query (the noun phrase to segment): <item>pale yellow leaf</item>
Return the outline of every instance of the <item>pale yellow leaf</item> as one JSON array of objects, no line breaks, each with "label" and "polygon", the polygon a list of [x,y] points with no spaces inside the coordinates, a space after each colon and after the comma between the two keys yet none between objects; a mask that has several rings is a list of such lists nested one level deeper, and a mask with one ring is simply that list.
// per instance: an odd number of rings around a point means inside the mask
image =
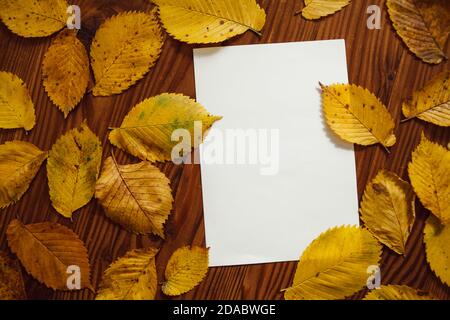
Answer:
[{"label": "pale yellow leaf", "polygon": [[178,249],[174,252],[169,260],[165,270],[165,275],[166,281],[162,286],[162,290],[165,295],[171,296],[175,296],[183,294],[191,290],[201,282],[205,277],[208,271],[208,255],[209,249],[200,247],[193,246],[192,248],[186,246]]},{"label": "pale yellow leaf", "polygon": [[8,206],[19,200],[27,190],[38,171],[42,163],[47,157],[47,152],[42,151],[32,144],[30,143],[19,141],[11,141],[1,145],[0,146],[0,209]]},{"label": "pale yellow leaf", "polygon": [[19,262],[16,260],[9,257],[4,253],[0,253],[0,300],[22,300],[26,299],[25,289]]},{"label": "pale yellow leaf", "polygon": [[23,81],[15,75],[11,73],[0,71],[0,128],[8,129],[19,128],[23,128],[28,131],[34,127],[35,123],[35,109],[29,93]]},{"label": "pale yellow leaf", "polygon": [[301,12],[303,17],[310,20],[318,19],[335,13],[343,8],[349,4],[352,0],[304,0],[305,6]]},{"label": "pale yellow leaf", "polygon": [[404,285],[384,285],[379,288],[371,291],[367,294],[364,300],[434,300],[434,298],[428,294],[424,292],[418,290]]},{"label": "pale yellow leaf", "polygon": [[127,165],[119,165],[113,157],[109,157],[104,164],[101,175],[97,183],[96,188],[95,195],[105,210],[107,216],[127,229],[139,234],[145,234],[152,233],[164,239],[164,224],[168,217],[172,208],[173,197],[172,196],[169,179],[156,167],[147,162]]},{"label": "pale yellow leaf", "polygon": [[84,122],[80,128],[73,129],[58,139],[51,149],[47,163],[48,178],[50,197],[53,207],[62,215],[68,218],[72,218],[72,213],[88,203],[94,194],[96,181],[100,170],[102,151],[101,143],[97,137]]},{"label": "pale yellow leaf", "polygon": [[104,273],[96,299],[97,300],[154,300],[157,289],[157,278],[155,260],[155,256],[159,250],[152,248],[140,249],[131,250],[108,267]]},{"label": "pale yellow leaf", "polygon": [[381,242],[399,254],[405,254],[406,245],[415,217],[415,209],[414,205],[415,199],[415,195],[411,186],[392,172],[382,170],[377,175],[366,187],[361,204],[360,212],[366,228]]},{"label": "pale yellow leaf", "polygon": [[264,10],[257,4],[255,0],[235,0],[231,1],[227,0],[152,0],[158,5],[160,18],[167,32],[176,39],[188,43],[218,43],[245,32],[248,30],[252,30],[257,33],[261,31],[265,23],[266,15]]},{"label": "pale yellow leaf", "polygon": [[432,215],[427,218],[424,230],[424,241],[427,260],[434,273],[448,286],[450,286],[450,268],[449,270],[450,262],[450,226],[441,224],[438,219]]},{"label": "pale yellow leaf", "polygon": [[311,243],[302,255],[298,264],[292,286],[285,291],[285,300],[317,300],[342,299],[351,295],[363,288],[366,284],[368,276],[367,271],[368,267],[379,263],[382,248],[373,236],[365,229],[354,226],[334,227],[323,233]]}]

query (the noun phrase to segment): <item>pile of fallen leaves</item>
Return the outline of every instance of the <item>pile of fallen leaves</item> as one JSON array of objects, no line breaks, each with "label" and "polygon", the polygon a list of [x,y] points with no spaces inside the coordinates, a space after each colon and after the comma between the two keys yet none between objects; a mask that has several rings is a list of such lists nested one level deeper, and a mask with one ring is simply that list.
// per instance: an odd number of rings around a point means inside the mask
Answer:
[{"label": "pile of fallen leaves", "polygon": [[[111,220],[135,234],[152,234],[164,238],[164,225],[172,210],[173,198],[169,180],[153,163],[171,160],[173,144],[170,137],[174,129],[183,128],[193,133],[194,121],[202,121],[204,134],[220,117],[209,114],[205,108],[189,97],[174,93],[165,93],[144,100],[132,108],[119,127],[111,130],[109,140],[111,144],[140,159],[139,163],[121,165],[112,154],[102,163],[102,146],[100,140],[85,123],[61,136],[47,153],[28,142],[12,141],[0,145],[0,208],[4,208],[20,200],[44,161],[46,161],[51,204],[60,215],[69,218],[95,197]],[[264,26],[266,14],[254,0],[154,0],[156,8],[148,12],[122,12],[104,21],[96,31],[88,52],[73,30],[65,29],[67,0],[0,0],[0,19],[14,33],[23,37],[45,37],[58,32],[45,55],[42,65],[43,85],[50,99],[67,117],[87,92],[91,68],[96,84],[88,91],[95,96],[107,96],[122,93],[141,79],[158,60],[164,43],[162,25],[170,36],[187,43],[218,43],[250,30],[259,34]],[[410,184],[391,172],[381,170],[367,186],[360,207],[364,227],[344,226],[328,230],[311,243],[302,255],[291,287],[285,290],[285,299],[342,299],[365,287],[368,265],[379,265],[382,244],[399,254],[403,254],[415,217],[415,196],[432,213],[426,222],[424,239],[428,263],[433,271],[445,284],[450,285],[449,259],[450,223],[450,150],[430,141],[424,136],[412,155],[408,168]],[[155,259],[159,249],[151,247],[131,250],[107,267],[97,291],[91,284],[88,252],[84,244],[71,229],[56,223],[47,222],[25,225],[16,218],[7,227],[8,245],[26,271],[40,282],[55,290],[67,290],[67,267],[77,265],[81,273],[81,287],[96,291],[98,299],[154,299],[158,288]],[[329,127],[343,140],[362,145],[381,144],[386,150],[396,143],[394,120],[382,102],[372,93],[356,85],[320,85],[322,89],[323,111]],[[409,49],[425,62],[438,64],[445,57],[443,49],[450,31],[450,9],[444,0],[429,0],[418,3],[412,0],[386,0],[394,27]],[[434,78],[402,105],[405,119],[417,118],[441,126],[450,126],[450,70]],[[208,271],[208,249],[197,247],[182,247],[174,252],[166,267],[162,292],[168,296],[184,294],[200,283]],[[34,106],[25,84],[14,74],[0,71],[0,128],[32,130],[35,124]],[[0,299],[21,299],[26,297],[19,262],[2,252],[0,256]],[[306,0],[301,15],[307,19],[318,19],[336,12],[350,4],[350,0]],[[430,299],[434,298],[407,286],[388,285],[367,294],[366,299]]]}]

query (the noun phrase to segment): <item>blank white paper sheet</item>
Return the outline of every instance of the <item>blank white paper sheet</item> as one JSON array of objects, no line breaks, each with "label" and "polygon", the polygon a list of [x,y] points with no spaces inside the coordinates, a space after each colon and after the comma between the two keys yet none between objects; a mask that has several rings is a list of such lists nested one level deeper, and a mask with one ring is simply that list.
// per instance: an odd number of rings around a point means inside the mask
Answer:
[{"label": "blank white paper sheet", "polygon": [[210,250],[210,266],[225,266],[298,260],[300,255],[312,240],[331,227],[346,224],[359,225],[355,161],[353,146],[342,142],[327,128],[322,115],[319,80],[322,84],[348,83],[345,47],[344,40],[319,41],[204,48],[194,50],[195,81],[197,101],[206,107],[211,114],[223,116],[222,120],[215,123],[200,150],[206,242]]}]

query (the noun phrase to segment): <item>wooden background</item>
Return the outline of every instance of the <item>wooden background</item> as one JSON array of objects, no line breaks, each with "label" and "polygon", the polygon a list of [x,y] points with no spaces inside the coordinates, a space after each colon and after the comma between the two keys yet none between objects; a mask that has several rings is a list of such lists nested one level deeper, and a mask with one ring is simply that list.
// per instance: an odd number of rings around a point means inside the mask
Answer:
[{"label": "wooden background", "polygon": [[[360,199],[367,182],[382,168],[394,171],[407,180],[407,166],[412,151],[418,143],[422,130],[433,140],[448,145],[450,130],[415,120],[401,124],[401,102],[433,76],[450,67],[449,61],[436,66],[425,64],[410,53],[394,31],[388,17],[383,0],[354,0],[351,5],[335,15],[316,22],[307,21],[293,14],[304,6],[301,0],[262,0],[258,1],[266,11],[267,19],[261,38],[250,31],[222,44],[227,45],[265,43],[346,38],[350,82],[369,88],[386,104],[396,121],[397,143],[388,155],[380,146],[356,147],[358,187]],[[31,142],[48,151],[60,135],[77,126],[85,119],[104,144],[103,157],[107,157],[112,149],[107,140],[108,126],[118,126],[131,107],[145,98],[165,92],[178,92],[195,97],[192,46],[181,43],[167,36],[160,59],[145,77],[123,94],[104,98],[87,94],[79,105],[65,120],[62,113],[51,103],[42,85],[41,63],[52,38],[28,39],[15,36],[0,22],[0,70],[10,71],[21,77],[28,86],[36,107],[37,125],[30,133],[20,130],[0,130],[0,142],[16,139]],[[0,212],[0,250],[8,250],[5,233],[8,223],[16,217],[25,223],[56,221],[72,228],[87,245],[92,267],[92,282],[97,287],[106,266],[132,248],[154,245],[162,247],[157,259],[158,275],[162,282],[165,265],[172,252],[178,247],[189,244],[204,245],[204,232],[200,170],[198,165],[177,166],[168,163],[159,165],[171,181],[175,199],[174,209],[166,226],[167,239],[164,243],[156,238],[132,235],[106,218],[100,205],[94,200],[74,214],[72,221],[59,216],[50,205],[45,166],[42,167],[28,191],[18,203]],[[211,268],[206,279],[192,291],[180,299],[281,299],[280,289],[288,287],[292,281],[296,266],[295,262],[219,268]],[[407,246],[406,257],[401,257],[385,248],[381,267],[383,284],[405,284],[428,291],[442,299],[450,299],[450,289],[441,283],[426,264],[422,232],[428,213],[417,200],[417,218]],[[106,18],[124,10],[144,10],[151,7],[148,0],[75,0],[82,12],[82,29],[78,35],[87,47],[100,23]],[[75,292],[54,292],[25,274],[26,287],[30,299],[94,299],[94,294],[87,290]],[[366,8],[373,3],[382,8],[382,30],[368,30]],[[137,160],[115,149],[119,163],[131,163]],[[353,297],[362,298],[364,290]],[[158,293],[158,298],[166,298]],[[447,56],[450,51],[447,43]]]}]

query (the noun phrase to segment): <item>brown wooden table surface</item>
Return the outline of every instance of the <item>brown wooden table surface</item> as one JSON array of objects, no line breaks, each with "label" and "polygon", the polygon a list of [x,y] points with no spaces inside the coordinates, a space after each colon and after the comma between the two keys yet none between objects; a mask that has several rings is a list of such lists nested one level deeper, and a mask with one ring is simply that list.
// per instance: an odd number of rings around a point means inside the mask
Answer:
[{"label": "brown wooden table surface", "polygon": [[[388,107],[396,121],[397,143],[388,155],[380,146],[356,147],[358,191],[360,199],[366,183],[382,168],[391,170],[407,180],[407,166],[412,151],[419,141],[422,130],[431,139],[446,145],[450,138],[450,130],[413,119],[401,125],[401,102],[433,76],[450,67],[448,60],[436,66],[425,64],[411,54],[392,28],[383,0],[354,0],[351,5],[335,15],[316,22],[307,21],[293,14],[304,5],[301,0],[262,0],[258,1],[266,11],[267,19],[261,38],[250,31],[222,44],[227,45],[282,42],[345,38],[350,82],[366,87],[377,95]],[[0,70],[13,72],[23,79],[29,88],[37,112],[37,125],[29,134],[22,130],[0,130],[0,142],[16,139],[31,142],[44,150],[49,150],[58,137],[70,129],[79,126],[85,118],[104,145],[103,158],[107,157],[112,149],[108,142],[108,126],[118,126],[132,106],[144,99],[165,92],[177,92],[195,97],[192,46],[181,43],[167,36],[161,57],[154,68],[138,83],[122,94],[110,97],[94,97],[87,93],[80,104],[65,120],[62,113],[50,101],[42,85],[41,63],[53,37],[28,39],[13,35],[4,25],[0,23]],[[162,247],[157,258],[158,275],[162,282],[165,265],[172,252],[178,247],[191,244],[204,245],[204,229],[200,169],[198,165],[175,166],[169,162],[159,166],[171,180],[175,201],[173,211],[166,225],[166,242],[153,237],[133,235],[111,221],[105,216],[100,205],[94,200],[74,214],[72,222],[57,214],[49,200],[45,165],[41,168],[30,188],[18,203],[0,211],[0,249],[9,251],[5,235],[8,223],[16,217],[25,223],[56,221],[73,229],[85,243],[89,251],[93,285],[97,287],[105,269],[110,263],[130,249],[153,245]],[[179,298],[183,299],[282,299],[280,290],[291,285],[296,266],[295,262],[257,265],[211,268],[206,279],[192,291]],[[425,220],[429,212],[416,200],[417,216],[407,247],[406,257],[402,257],[384,248],[381,269],[383,284],[405,284],[428,291],[442,299],[450,299],[450,290],[432,272],[426,262],[422,233]],[[82,27],[79,36],[87,47],[100,23],[117,12],[128,10],[144,10],[151,7],[148,0],[123,1],[119,0],[74,0],[81,7]],[[54,292],[24,273],[28,297],[34,299],[94,299],[94,294],[87,290],[72,292]],[[382,10],[382,30],[369,30],[366,26],[367,6],[378,4]],[[116,149],[115,153],[120,163],[133,163],[137,160]],[[447,43],[446,55],[450,55],[450,44]],[[363,291],[353,297],[363,297]],[[157,298],[166,298],[159,293]]]}]

